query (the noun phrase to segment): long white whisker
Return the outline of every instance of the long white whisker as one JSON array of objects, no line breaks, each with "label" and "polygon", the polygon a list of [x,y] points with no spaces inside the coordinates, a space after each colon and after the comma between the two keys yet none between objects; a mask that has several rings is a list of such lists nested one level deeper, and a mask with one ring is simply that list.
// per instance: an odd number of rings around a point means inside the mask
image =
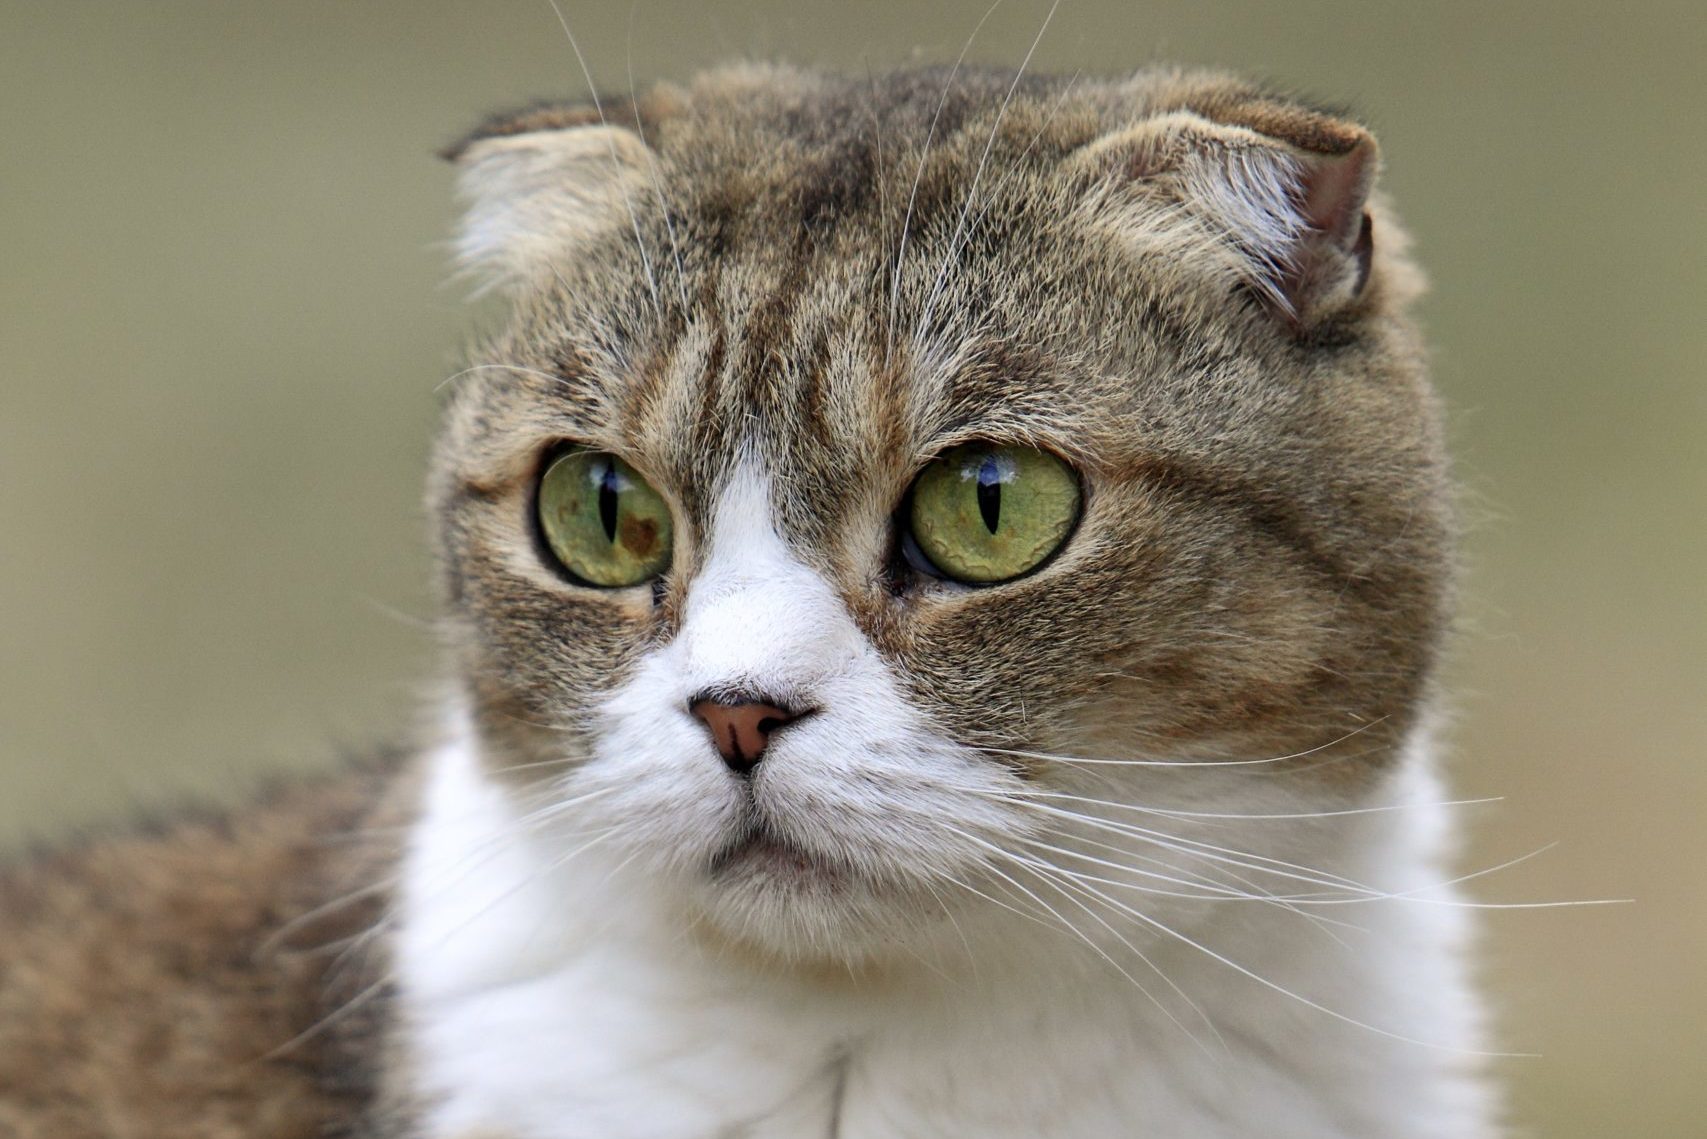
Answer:
[{"label": "long white whisker", "polygon": [[[1342,946],[1346,943],[1327,927],[1335,925],[1347,928],[1361,929],[1352,923],[1308,913],[1294,905],[1291,898],[1262,891],[1249,881],[1236,875],[1227,875],[1247,887],[1248,891],[1237,890],[1204,880],[1202,888],[1217,891],[1213,893],[1193,893],[1182,891],[1170,891],[1126,881],[1118,881],[1063,867],[1056,867],[1060,872],[1075,879],[1160,896],[1171,896],[1204,901],[1242,901],[1271,905],[1284,910],[1316,926],[1321,933]],[[1073,851],[1030,839],[1021,839],[1025,843],[1066,856],[1104,866],[1125,873],[1145,875],[1150,873],[1128,865],[1112,863]],[[1130,853],[1106,844],[1079,839],[1090,844],[1119,853]]]},{"label": "long white whisker", "polygon": [[[1180,886],[1194,888],[1197,892],[1186,890],[1168,890],[1131,883],[1122,883],[1124,887],[1149,893],[1198,900],[1272,900],[1216,884],[1201,878],[1195,881],[1133,866],[1113,862],[1051,844],[1034,837],[1027,837],[1020,840],[1027,845],[1123,872]],[[1110,844],[1093,843],[1089,840],[1079,840],[1120,853],[1128,853]]]},{"label": "long white whisker", "polygon": [[[433,888],[440,894],[448,893],[468,880],[471,875],[500,855],[516,835],[540,831],[564,813],[586,803],[612,793],[618,789],[607,787],[584,793],[566,800],[558,798],[559,790],[549,789],[539,792],[534,796],[545,805],[528,812],[516,820],[513,829],[483,839],[447,875],[436,882]],[[528,882],[523,882],[515,888],[521,889]]]},{"label": "long white whisker", "polygon": [[[1198,892],[1165,890],[1133,883],[1108,883],[1143,892],[1201,900],[1231,900],[1270,903],[1281,903],[1293,900],[1290,896],[1259,891],[1247,881],[1247,889],[1241,890],[1200,877],[1195,881],[1104,859],[1083,852],[1057,846],[1033,837],[1020,840],[1028,845],[1121,872],[1159,880],[1182,886],[1195,888]],[[1074,841],[1079,841],[1118,853],[1127,854],[1133,853],[1111,845],[1074,837]]]},{"label": "long white whisker", "polygon": [[1026,795],[1033,798],[1071,801],[1145,814],[1181,818],[1227,820],[1289,820],[1318,819],[1399,812],[1427,808],[1450,808],[1491,804],[1504,801],[1502,797],[1488,797],[1472,799],[1389,804],[1321,811],[1267,813],[1206,812],[1157,807],[1103,800],[1060,792],[1046,792],[1027,790]]},{"label": "long white whisker", "polygon": [[633,39],[634,19],[637,8],[637,0],[629,8],[626,31],[625,50],[630,103],[634,106],[636,129],[647,154],[651,184],[666,230],[671,249],[684,319],[689,309],[684,268],[679,242],[669,206],[664,193],[656,156],[645,133],[645,127],[636,96],[633,66]]},{"label": "long white whisker", "polygon": [[566,865],[581,854],[602,842],[611,836],[621,832],[623,828],[619,826],[614,826],[596,833],[592,839],[556,858],[548,865],[548,870],[554,871]]},{"label": "long white whisker", "polygon": [[[1301,894],[1265,894],[1291,908],[1360,905],[1395,901],[1472,910],[1521,910],[1628,904],[1632,899],[1617,898],[1532,902],[1496,903],[1427,896],[1432,893],[1497,873],[1537,857],[1556,846],[1555,842],[1495,865],[1403,891],[1380,890],[1343,877],[1250,852],[1236,851],[1195,840],[1033,803],[1027,804],[1047,813],[1097,828],[1139,839],[1185,855],[1281,877],[1303,881],[1354,896],[1342,897]],[[1311,875],[1323,875],[1338,881],[1329,881]]]},{"label": "long white whisker", "polygon": [[1054,0],[1020,65],[998,111],[967,192],[954,231],[951,236],[931,292],[914,330],[914,341],[927,332],[938,299],[947,281],[952,261],[965,228],[968,216],[1002,123],[1035,52],[1059,8],[1060,0]]},{"label": "long white whisker", "polygon": [[1258,973],[1133,907],[1122,907],[1132,917],[1200,952],[1271,990],[1295,1000],[1308,1007],[1349,1025],[1398,1041],[1437,1051],[1484,1057],[1510,1058],[1527,1054],[1485,1051],[1455,1047],[1404,1035],[1357,1019],[1294,991]]},{"label": "long white whisker", "polygon": [[1331,890],[1383,897],[1383,892],[1341,876],[1265,856],[1218,846],[1129,824],[1084,815],[1032,802],[1022,804],[1030,809],[1143,840],[1180,853],[1237,866],[1249,870],[1307,882]]},{"label": "long white whisker", "polygon": [[293,933],[321,918],[362,900],[389,892],[401,879],[401,874],[393,874],[310,909],[295,916],[282,924],[259,943],[254,951],[258,957],[274,953],[287,942]]},{"label": "long white whisker", "polygon": [[270,1062],[286,1057],[292,1050],[340,1022],[363,1006],[395,980],[395,973],[389,972],[365,987],[337,1008],[329,1012],[305,1029],[262,1055],[261,1059]]},{"label": "long white whisker", "polygon": [[1202,953],[1271,990],[1295,1000],[1308,1007],[1349,1025],[1398,1041],[1434,1050],[1489,1057],[1508,1057],[1522,1054],[1468,1050],[1411,1037],[1351,1017],[1265,977],[1134,907],[1097,892],[1100,900],[1140,922]]},{"label": "long white whisker", "polygon": [[1368,899],[1312,899],[1301,903],[1314,906],[1365,904],[1372,901],[1400,900],[1419,904],[1475,910],[1522,910],[1629,904],[1634,900],[1627,898],[1594,899],[1536,902],[1494,903],[1452,898],[1427,897],[1430,892],[1445,889],[1500,872],[1533,859],[1555,848],[1559,843],[1554,842],[1495,865],[1409,890],[1391,893]]},{"label": "long white whisker", "polygon": [[[1028,888],[1016,881],[993,862],[986,860],[984,868],[1012,886],[1039,906],[1059,922],[1061,927],[1075,935],[1107,963],[1153,1001],[1154,997],[1098,944],[1081,930]],[[999,848],[977,840],[998,854],[1010,858],[1009,854]]]},{"label": "long white whisker", "polygon": [[583,758],[578,756],[566,756],[549,760],[499,766],[490,769],[495,772],[512,772],[551,768],[560,768],[586,762]]},{"label": "long white whisker", "polygon": [[491,899],[453,928],[443,934],[438,944],[439,949],[452,937],[457,935],[521,891],[527,888],[544,876],[561,868],[585,851],[619,831],[621,827],[612,827],[599,832],[589,841],[571,850]]},{"label": "long white whisker", "polygon": [[[1016,859],[1017,863],[1029,870],[1042,881],[1050,885],[1094,920],[1165,983],[1203,1022],[1227,1054],[1231,1054],[1231,1049],[1205,1010],[1144,953],[1091,906],[1074,895],[1079,892],[1095,901],[1108,902],[1100,893],[1069,876],[1059,874],[1057,869],[1043,862],[1029,859]],[[1182,1031],[1201,1050],[1210,1055],[1210,1050],[1176,1015],[1125,970],[1121,973],[1172,1023]]]},{"label": "long white whisker", "polygon": [[[1225,881],[1175,864],[1166,860],[1077,834],[1070,834],[1060,827],[1051,832],[1075,842],[1121,855],[1178,874],[1186,875],[1180,884],[1215,890],[1231,890]],[[1252,900],[1265,899],[1283,903],[1322,896],[1318,893],[1304,894],[1280,894],[1264,889],[1252,881],[1222,866],[1217,866],[1220,875],[1246,889],[1246,896]],[[1168,875],[1156,874],[1160,879]]]},{"label": "long white whisker", "polygon": [[[517,822],[519,827],[528,828],[568,812],[584,804],[614,793],[621,789],[613,786],[607,786],[580,793],[570,798],[560,798],[558,789],[549,789],[540,793],[543,806],[522,816]],[[517,765],[503,770],[517,770],[532,765]]]},{"label": "long white whisker", "polygon": [[[1016,854],[949,825],[947,830],[973,843],[999,858],[1030,871],[1084,911],[1168,984],[1203,1020],[1225,1047],[1218,1031],[1201,1008],[1163,973],[1153,962],[1101,916],[1073,895],[1059,882],[1049,877],[1047,872],[1053,869],[1045,863]],[[1203,1049],[1202,1042],[1152,993],[1101,947],[1031,891],[1008,876],[995,863],[986,861],[986,868],[1011,883],[1051,913],[1112,967],[1196,1044]]]},{"label": "long white whisker", "polygon": [[1386,717],[1382,717],[1358,727],[1322,744],[1290,754],[1254,759],[1218,760],[1154,760],[1078,757],[982,745],[976,749],[987,753],[1048,761],[1068,766],[1113,766],[1151,768],[1211,768],[1267,766],[1307,757],[1338,745],[1382,723]]},{"label": "long white whisker", "polygon": [[902,225],[891,282],[885,357],[885,367],[891,361],[894,345],[894,332],[899,299],[902,268],[918,191],[943,110],[954,82],[969,50],[987,21],[1001,4],[1003,0],[994,0],[981,17],[969,35],[949,73],[922,147]]},{"label": "long white whisker", "polygon": [[[640,257],[651,295],[655,314],[661,315],[662,309],[659,291],[650,256],[646,247],[636,211],[626,181],[618,178],[635,237],[637,251]],[[609,126],[595,82],[577,41],[557,0],[547,0],[551,7],[571,47],[587,83],[590,97],[603,127]],[[620,176],[621,164],[613,137],[609,141],[609,152],[613,173]]]},{"label": "long white whisker", "polygon": [[972,969],[974,979],[978,978],[978,968],[977,959],[963,928],[954,914],[952,909],[934,886],[927,880],[921,880],[920,884],[930,895],[954,929]]},{"label": "long white whisker", "polygon": [[968,241],[981,224],[996,200],[1000,198],[1000,191],[1021,176],[1022,164],[1028,158],[1045,131],[1053,123],[1082,76],[1082,71],[1074,71],[1052,103],[1042,123],[1030,138],[1018,157],[995,187],[968,227]]}]

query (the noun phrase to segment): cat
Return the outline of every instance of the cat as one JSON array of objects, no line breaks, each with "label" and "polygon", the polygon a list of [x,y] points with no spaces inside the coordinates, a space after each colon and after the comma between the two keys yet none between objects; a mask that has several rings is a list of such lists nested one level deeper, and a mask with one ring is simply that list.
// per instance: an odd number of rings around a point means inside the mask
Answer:
[{"label": "cat", "polygon": [[1436,666],[1452,608],[1454,524],[1439,412],[1409,308],[1421,287],[1393,211],[1376,189],[1377,143],[1358,123],[1219,73],[1160,67],[1105,81],[956,68],[854,78],[780,66],[737,65],[627,99],[535,106],[493,118],[449,150],[467,203],[458,257],[506,313],[454,380],[428,484],[450,678],[421,748],[250,805],[35,857],[0,879],[0,1135],[514,1139],[1298,1137],[1476,1139],[1499,1133],[1479,1003],[1467,979],[1468,922],[1442,867],[1452,836],[1430,742]]}]

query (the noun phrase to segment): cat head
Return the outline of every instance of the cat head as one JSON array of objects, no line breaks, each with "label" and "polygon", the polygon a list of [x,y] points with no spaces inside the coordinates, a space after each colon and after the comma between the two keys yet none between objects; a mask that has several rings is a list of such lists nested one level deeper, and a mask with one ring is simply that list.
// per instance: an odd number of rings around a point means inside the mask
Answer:
[{"label": "cat head", "polygon": [[[744,67],[602,106],[541,106],[492,120],[451,150],[469,206],[459,245],[465,265],[506,296],[507,316],[456,379],[430,485],[451,639],[487,769],[554,856],[600,858],[679,914],[683,928],[785,957],[868,958],[954,922],[1011,921],[1093,856],[1203,884],[1142,902],[1183,912],[1207,904],[1225,870],[1166,840],[1168,815],[1135,829],[1129,808],[1237,813],[1276,804],[1322,809],[1383,777],[1416,719],[1444,621],[1451,539],[1436,414],[1405,305],[1417,288],[1394,220],[1372,192],[1378,152],[1364,129],[1213,74],[1152,71],[1114,83],[931,70],[872,81]],[[1292,839],[1271,829],[1246,843],[1280,851]]]}]

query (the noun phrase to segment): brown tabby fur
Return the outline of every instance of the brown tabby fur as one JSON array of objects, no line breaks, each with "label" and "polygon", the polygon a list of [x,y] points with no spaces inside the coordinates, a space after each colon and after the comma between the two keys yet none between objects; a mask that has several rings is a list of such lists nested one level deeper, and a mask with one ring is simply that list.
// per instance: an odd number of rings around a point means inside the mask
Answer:
[{"label": "brown tabby fur", "polygon": [[[1168,256],[1168,204],[1148,179],[1172,142],[1144,135],[1157,117],[1188,109],[1240,146],[1255,131],[1306,155],[1341,156],[1372,145],[1359,127],[1219,75],[1158,70],[1116,81],[1023,78],[1001,73],[908,72],[874,82],[776,68],[732,68],[628,102],[533,109],[493,120],[448,153],[478,177],[483,153],[527,132],[617,128],[635,135],[584,177],[629,177],[619,215],[578,219],[575,251],[538,272],[506,270],[514,314],[456,384],[430,485],[455,661],[490,753],[519,768],[581,750],[562,712],[589,706],[678,623],[716,492],[745,438],[776,474],[778,524],[796,550],[834,581],[861,627],[936,720],[965,742],[1076,752],[1134,738],[1170,754],[1283,754],[1359,726],[1356,737],[1309,758],[1329,779],[1355,779],[1388,761],[1421,699],[1445,620],[1450,534],[1440,439],[1418,344],[1401,311],[1418,286],[1392,217],[1373,203],[1374,267],[1356,295],[1282,313],[1239,273],[1238,252],[1193,245],[1216,265]],[[10,1139],[208,1139],[406,1133],[404,1124],[362,1123],[388,1049],[382,987],[320,1031],[309,1031],[378,976],[362,935],[380,921],[389,860],[339,837],[405,820],[374,821],[396,776],[380,770],[287,791],[235,816],[202,817],[26,862],[0,879],[0,1135]],[[974,436],[1032,442],[1069,458],[1088,479],[1086,515],[1070,547],[1044,571],[1002,590],[942,593],[907,582],[888,543],[889,519],[920,463]],[[659,590],[594,594],[568,585],[541,561],[525,520],[542,455],[563,438],[623,453],[671,501],[678,519],[675,563]],[[362,885],[373,895],[318,911]]]},{"label": "brown tabby fur", "polygon": [[407,789],[412,783],[394,761],[276,791],[237,814],[207,813],[31,859],[0,879],[0,1135],[10,1139],[289,1139],[358,1134],[351,1125],[369,1105],[379,1056],[373,1047],[385,992],[376,957],[364,957],[366,935],[380,923],[396,838],[408,816]]},{"label": "brown tabby fur", "polygon": [[[1379,764],[1410,725],[1444,621],[1450,529],[1438,427],[1416,336],[1399,314],[1418,287],[1395,222],[1374,204],[1375,257],[1367,286],[1349,303],[1305,324],[1282,319],[1221,267],[1178,262],[1168,230],[1143,211],[1157,193],[1121,175],[1148,150],[1125,135],[1180,107],[1338,155],[1368,138],[1361,129],[1216,75],[1159,71],[1112,83],[1028,77],[1005,103],[1012,73],[972,73],[920,72],[871,83],[775,68],[739,68],[603,109],[546,107],[492,122],[451,152],[480,182],[483,149],[537,129],[595,130],[602,119],[644,134],[647,150],[593,143],[575,177],[606,184],[640,161],[601,225],[577,217],[573,253],[512,284],[514,315],[459,378],[430,487],[451,611],[484,740],[525,778],[549,779],[549,761],[579,748],[563,710],[590,708],[646,648],[674,631],[718,489],[744,446],[777,473],[778,522],[794,547],[832,578],[857,621],[934,718],[966,743],[1084,753],[1084,725],[1180,753],[1285,754],[1362,727],[1341,750]],[[910,588],[893,575],[890,519],[914,473],[935,454],[972,436],[1031,442],[1073,460],[1092,487],[1078,537],[1046,571],[998,590],[948,593]],[[541,457],[562,438],[623,454],[676,507],[676,560],[657,597],[574,589],[547,569],[523,520]]]}]

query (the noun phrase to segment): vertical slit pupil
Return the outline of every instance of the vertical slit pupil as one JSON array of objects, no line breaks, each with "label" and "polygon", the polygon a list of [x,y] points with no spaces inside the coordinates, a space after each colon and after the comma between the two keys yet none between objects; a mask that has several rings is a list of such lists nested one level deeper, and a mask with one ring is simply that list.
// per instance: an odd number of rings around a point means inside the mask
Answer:
[{"label": "vertical slit pupil", "polygon": [[994,456],[985,456],[978,471],[976,493],[981,516],[990,534],[994,535],[997,531],[1000,517],[1001,491],[1000,471]]},{"label": "vertical slit pupil", "polygon": [[598,506],[600,519],[609,541],[614,544],[616,539],[619,510],[619,479],[613,463],[608,458],[602,463],[599,475]]}]

